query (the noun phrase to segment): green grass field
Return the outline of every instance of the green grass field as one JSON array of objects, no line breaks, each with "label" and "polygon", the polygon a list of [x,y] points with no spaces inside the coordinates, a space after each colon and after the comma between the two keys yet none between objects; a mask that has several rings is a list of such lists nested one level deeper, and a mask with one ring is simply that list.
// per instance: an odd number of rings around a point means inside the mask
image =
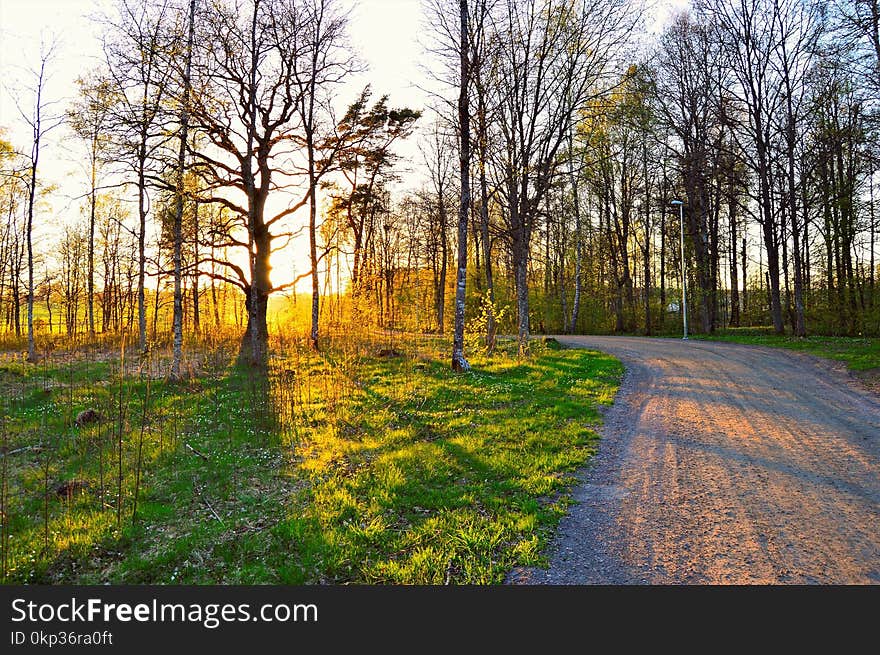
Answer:
[{"label": "green grass field", "polygon": [[[538,342],[531,360],[517,360],[511,347],[490,357],[473,357],[474,372],[458,376],[448,370],[446,346],[405,341],[380,357],[374,345],[335,348],[319,358],[289,344],[281,348],[266,382],[226,365],[218,355],[186,384],[169,384],[160,374],[132,368],[121,378],[118,358],[72,357],[31,365],[11,360],[0,368],[0,389],[7,404],[2,465],[7,532],[3,535],[5,581],[16,583],[346,583],[488,584],[500,582],[513,566],[541,564],[543,547],[566,507],[574,473],[595,451],[601,406],[611,404],[623,368],[608,355],[580,350],[555,350]],[[96,408],[102,420],[78,427],[75,417],[85,408]]]},{"label": "green grass field", "polygon": [[810,336],[803,338],[769,333],[765,330],[744,328],[730,330],[712,335],[693,335],[693,338],[792,349],[827,358],[845,362],[850,370],[864,372],[880,368],[880,338]]}]

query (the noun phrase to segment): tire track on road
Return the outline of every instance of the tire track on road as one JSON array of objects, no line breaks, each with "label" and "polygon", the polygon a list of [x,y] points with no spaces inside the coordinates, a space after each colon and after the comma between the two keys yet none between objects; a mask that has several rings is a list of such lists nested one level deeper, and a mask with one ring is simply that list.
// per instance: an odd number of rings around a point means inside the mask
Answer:
[{"label": "tire track on road", "polygon": [[618,337],[556,337],[566,345],[609,352],[622,360],[627,369],[614,405],[606,413],[599,450],[590,465],[581,473],[570,514],[563,519],[549,552],[550,568],[512,570],[507,582],[530,584],[679,584],[880,583],[880,400],[855,385],[837,366],[806,355],[781,350],[724,343]]}]

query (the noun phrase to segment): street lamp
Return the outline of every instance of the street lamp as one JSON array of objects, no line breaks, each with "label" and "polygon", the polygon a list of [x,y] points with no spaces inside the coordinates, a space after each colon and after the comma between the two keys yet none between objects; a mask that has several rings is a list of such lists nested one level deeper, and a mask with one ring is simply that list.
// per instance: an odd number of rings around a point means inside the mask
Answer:
[{"label": "street lamp", "polygon": [[670,204],[679,206],[680,221],[681,264],[682,294],[683,324],[683,339],[688,340],[688,334],[686,289],[685,255],[684,244],[683,213],[683,201],[679,200],[672,200]]}]

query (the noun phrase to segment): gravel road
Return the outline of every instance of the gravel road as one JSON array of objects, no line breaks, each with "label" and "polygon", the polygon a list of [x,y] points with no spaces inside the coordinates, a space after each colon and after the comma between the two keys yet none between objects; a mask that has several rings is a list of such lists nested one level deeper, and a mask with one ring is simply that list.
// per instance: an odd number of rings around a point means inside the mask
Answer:
[{"label": "gravel road", "polygon": [[615,337],[556,337],[565,345],[608,352],[620,358],[627,369],[614,405],[606,413],[598,455],[584,471],[569,515],[563,519],[549,553],[550,569],[515,569],[507,578],[512,584],[880,584],[880,398],[859,387],[842,366],[792,351],[713,342]]}]

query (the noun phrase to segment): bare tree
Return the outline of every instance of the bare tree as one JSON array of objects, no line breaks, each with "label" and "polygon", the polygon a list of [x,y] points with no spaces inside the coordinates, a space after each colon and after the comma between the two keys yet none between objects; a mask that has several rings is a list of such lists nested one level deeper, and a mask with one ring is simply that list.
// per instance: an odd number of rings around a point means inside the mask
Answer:
[{"label": "bare tree", "polygon": [[661,38],[657,71],[654,77],[655,103],[664,126],[675,138],[666,142],[674,156],[687,200],[687,232],[693,246],[696,270],[699,314],[702,332],[710,332],[713,327],[713,307],[711,301],[713,290],[713,261],[711,247],[711,218],[713,207],[711,192],[711,170],[714,153],[713,139],[719,128],[716,87],[720,55],[710,27],[686,14],[680,14]]},{"label": "bare tree", "polygon": [[577,329],[578,317],[580,312],[582,285],[582,221],[579,175],[582,160],[583,148],[576,155],[575,146],[575,125],[570,125],[568,139],[568,164],[569,182],[571,190],[571,200],[572,210],[575,218],[574,233],[575,265],[574,276],[574,293],[571,313],[567,329],[568,333],[574,334]]},{"label": "bare tree", "polygon": [[347,31],[347,15],[341,12],[335,0],[312,0],[303,3],[304,19],[299,37],[303,48],[301,63],[292,69],[297,93],[296,109],[302,129],[301,143],[306,155],[307,198],[309,211],[308,235],[309,241],[310,276],[312,284],[310,345],[313,350],[319,349],[319,264],[324,255],[318,255],[318,223],[317,190],[322,178],[337,167],[337,156],[347,145],[350,134],[334,135],[331,102],[333,88],[345,80],[349,74],[357,70],[356,62],[346,49]]},{"label": "bare tree", "polygon": [[784,111],[785,99],[784,89],[774,71],[773,53],[778,41],[778,28],[779,14],[774,0],[738,0],[730,3],[717,0],[707,0],[702,6],[709,23],[715,26],[725,54],[725,62],[737,82],[731,88],[743,116],[736,134],[747,140],[742,149],[757,181],[757,199],[764,246],[766,251],[770,293],[770,311],[774,329],[778,335],[784,332],[780,286],[780,270],[779,249],[782,230],[774,210],[772,169],[774,130],[773,117],[780,111]]},{"label": "bare tree", "polygon": [[472,193],[470,204],[479,214],[479,224],[474,229],[477,288],[480,288],[480,258],[481,254],[486,284],[483,309],[486,313],[486,346],[489,353],[494,349],[496,329],[494,311],[495,298],[493,269],[492,238],[490,231],[490,205],[492,194],[488,172],[490,151],[493,146],[490,130],[496,108],[490,88],[494,81],[498,60],[496,48],[500,45],[491,26],[493,13],[499,5],[499,0],[473,0],[468,4],[466,34],[461,34],[461,6],[456,0],[432,0],[426,4],[427,19],[432,28],[426,49],[433,63],[428,72],[440,85],[441,91],[435,93],[436,103],[435,110],[441,119],[461,135],[462,121],[458,107],[461,97],[462,51],[467,50],[467,101],[469,105],[468,117],[473,134],[474,161],[477,171],[469,171],[469,176],[475,176],[479,185],[479,198],[475,200]]},{"label": "bare tree", "polygon": [[776,73],[781,80],[785,99],[779,130],[784,136],[786,192],[783,206],[788,217],[793,241],[795,319],[793,329],[795,336],[806,336],[804,296],[804,266],[801,245],[802,226],[806,220],[805,207],[799,212],[801,193],[798,171],[798,142],[806,108],[807,76],[812,66],[812,58],[819,38],[821,26],[815,4],[804,0],[774,0],[773,11],[778,34],[773,54]]},{"label": "bare tree", "polygon": [[517,306],[517,334],[521,352],[526,352],[529,332],[529,302],[528,271],[531,239],[540,218],[540,208],[560,168],[561,152],[577,114],[592,99],[605,92],[612,82],[609,78],[617,49],[622,48],[639,17],[630,3],[622,1],[579,0],[574,2],[526,0],[520,1],[508,0],[499,10],[492,25],[498,44],[499,62],[493,89],[496,94],[499,149],[495,157],[495,167],[513,264]]},{"label": "bare tree", "polygon": [[111,91],[106,79],[94,74],[89,77],[80,77],[77,81],[79,88],[79,96],[68,110],[68,121],[75,133],[86,142],[88,149],[89,209],[87,284],[87,306],[89,335],[95,335],[95,313],[94,308],[95,286],[95,246],[96,212],[98,186],[98,174],[106,156],[105,152],[107,139],[105,134],[111,97]]},{"label": "bare tree", "polygon": [[275,240],[289,233],[277,231],[283,220],[305,204],[304,200],[268,216],[265,204],[270,193],[284,188],[279,159],[290,152],[289,147],[300,126],[297,116],[299,97],[294,71],[303,55],[299,6],[280,0],[250,0],[246,14],[238,2],[218,2],[202,7],[198,22],[201,31],[196,42],[193,65],[202,85],[192,97],[192,125],[205,139],[208,145],[193,152],[194,169],[205,184],[203,201],[215,203],[228,209],[223,221],[215,223],[211,237],[215,249],[222,251],[229,247],[245,249],[248,257],[247,270],[222,257],[213,262],[223,269],[212,276],[234,285],[243,290],[248,321],[239,358],[259,367],[266,364],[268,333],[266,315],[269,295],[282,288],[272,285],[270,277],[270,258]]},{"label": "bare tree", "polygon": [[147,219],[150,209],[149,187],[156,184],[165,185],[153,169],[157,153],[169,138],[164,125],[166,95],[173,69],[167,65],[167,53],[172,50],[176,34],[167,28],[170,12],[169,1],[152,2],[148,0],[118,0],[119,19],[106,19],[109,27],[105,36],[104,48],[109,78],[115,101],[111,115],[111,123],[118,159],[125,163],[133,175],[138,197],[138,266],[137,285],[138,345],[143,353],[147,347],[147,328],[145,292]]},{"label": "bare tree", "polygon": [[430,142],[422,150],[423,158],[430,173],[436,210],[431,214],[436,222],[432,227],[431,232],[436,241],[436,247],[432,248],[432,265],[434,276],[434,304],[437,333],[443,334],[445,327],[446,280],[449,255],[448,250],[448,233],[449,223],[447,202],[451,183],[449,179],[451,165],[450,148],[450,135],[443,132],[440,122],[433,126]]},{"label": "bare tree", "polygon": [[473,4],[473,19],[469,20],[470,44],[470,75],[476,107],[475,126],[477,176],[479,185],[479,197],[480,237],[486,286],[486,350],[491,353],[494,349],[496,342],[495,292],[492,246],[492,235],[490,231],[490,206],[491,194],[489,188],[488,167],[491,156],[490,127],[494,119],[495,106],[491,105],[491,95],[489,86],[493,80],[497,55],[494,49],[496,44],[491,31],[487,26],[497,0],[476,0]]},{"label": "bare tree", "polygon": [[855,72],[864,75],[873,85],[875,92],[880,91],[880,0],[833,0],[838,33],[843,37],[844,47],[849,48],[850,59],[855,65]]},{"label": "bare tree", "polygon": [[38,171],[41,150],[46,135],[63,122],[63,115],[51,113],[51,108],[55,103],[46,99],[45,90],[49,73],[47,69],[53,62],[57,51],[57,41],[51,39],[41,44],[38,69],[32,70],[34,86],[30,89],[33,103],[30,110],[25,110],[19,103],[18,107],[20,114],[31,130],[32,136],[31,147],[28,160],[29,166],[28,197],[25,232],[27,257],[27,315],[28,361],[32,362],[36,361],[34,330],[34,267],[33,234],[35,208],[38,186]]}]

